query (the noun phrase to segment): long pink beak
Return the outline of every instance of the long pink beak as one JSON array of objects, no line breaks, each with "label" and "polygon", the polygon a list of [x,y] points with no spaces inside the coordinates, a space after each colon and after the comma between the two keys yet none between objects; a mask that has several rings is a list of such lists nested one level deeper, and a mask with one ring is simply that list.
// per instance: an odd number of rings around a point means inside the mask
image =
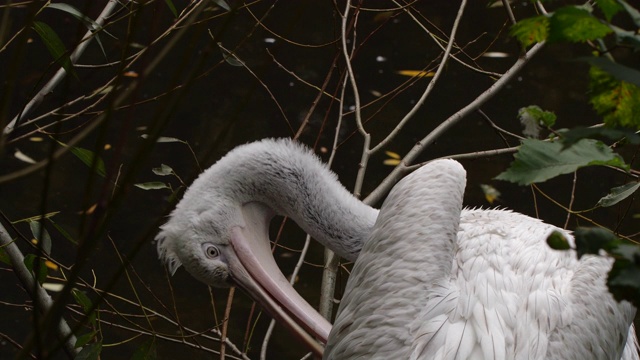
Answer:
[{"label": "long pink beak", "polygon": [[229,263],[231,275],[235,282],[253,298],[260,303],[271,316],[299,337],[302,342],[316,355],[321,357],[324,349],[320,342],[325,345],[332,325],[325,319],[296,292],[279,269],[274,259],[269,245],[268,234],[268,220],[261,216],[251,216],[265,213],[244,205],[245,219],[254,222],[242,228],[236,227],[232,229],[230,242],[237,257],[237,261],[230,259]]}]

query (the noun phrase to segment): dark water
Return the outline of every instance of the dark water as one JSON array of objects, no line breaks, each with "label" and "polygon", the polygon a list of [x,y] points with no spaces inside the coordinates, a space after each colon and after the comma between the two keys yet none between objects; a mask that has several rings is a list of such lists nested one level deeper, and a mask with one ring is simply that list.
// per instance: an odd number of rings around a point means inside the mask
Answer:
[{"label": "dark water", "polygon": [[[116,94],[137,82],[141,84],[128,101],[78,145],[100,153],[106,164],[108,179],[96,178],[74,155],[66,154],[51,167],[0,185],[0,210],[12,221],[59,210],[53,219],[76,240],[95,239],[95,246],[81,270],[81,278],[103,290],[121,265],[114,247],[121,255],[132,254],[129,278],[121,275],[109,292],[134,302],[130,305],[113,297],[101,305],[104,342],[103,358],[129,358],[154,332],[180,339],[180,328],[158,317],[145,321],[139,303],[199,332],[207,331],[222,319],[228,291],[212,291],[217,315],[213,314],[209,290],[181,270],[171,279],[172,293],[151,241],[158,225],[171,207],[168,190],[145,191],[132,187],[132,183],[163,181],[178,189],[179,181],[154,175],[150,169],[166,163],[188,183],[200,171],[188,147],[180,143],[160,143],[146,150],[141,136],[166,121],[159,134],[189,142],[203,169],[237,145],[260,138],[293,136],[310,110],[319,92],[305,82],[320,88],[332,67],[336,64],[325,91],[337,97],[345,64],[339,57],[340,16],[330,1],[290,2],[254,2],[247,8],[265,24],[261,27],[245,7],[229,13],[212,6],[201,14],[203,21],[192,26],[148,76],[121,79]],[[552,45],[543,50],[514,80],[481,108],[498,126],[515,133],[522,131],[516,115],[519,108],[534,104],[558,114],[558,128],[598,123],[599,119],[587,104],[587,65],[565,60],[589,53],[585,46]],[[432,70],[439,61],[440,48],[401,11],[385,14],[363,11],[358,20],[358,52],[353,62],[363,103],[367,104],[411,79],[395,73],[399,70]],[[387,149],[403,155],[421,138],[492,84],[496,80],[450,61],[428,101]],[[469,4],[457,38],[467,55],[460,58],[488,71],[503,72],[515,61],[520,47],[506,35],[506,19],[503,8],[486,8],[482,2]],[[563,226],[567,214],[538,194],[535,203],[531,189],[493,180],[512,161],[509,155],[461,161],[469,173],[465,205],[489,207],[479,184],[491,184],[503,194],[495,206],[506,207]],[[16,42],[0,54],[0,73],[5,84],[17,73],[16,81],[5,88],[13,91],[5,117],[14,117],[55,68],[42,42],[32,30],[22,51]],[[164,1],[157,1],[139,9],[140,16],[130,20],[123,18],[107,28],[117,39],[101,35],[108,61],[114,61],[138,49],[130,43],[148,45],[173,23],[173,17]],[[420,161],[437,157],[503,147],[508,144],[477,114],[470,114],[448,131],[421,155]],[[5,265],[0,272],[0,332],[22,344],[32,325],[30,308],[18,305],[31,303]],[[375,143],[385,136],[414,104],[427,86],[428,78],[364,108],[363,117]],[[49,95],[31,118],[94,90],[119,71],[119,64],[104,67],[77,68],[78,80],[69,77]],[[349,94],[343,105],[325,95],[320,98],[299,140],[318,149],[331,149],[339,106],[348,111],[354,100]],[[238,347],[244,347],[245,334],[251,333],[249,356],[257,359],[268,317],[263,313],[253,327],[257,312],[251,313],[251,301],[237,292],[227,334]],[[363,138],[357,134],[353,115],[347,115],[339,132],[339,148],[333,168],[347,188],[353,189]],[[28,125],[11,136],[0,159],[0,176],[27,166],[13,155],[17,149],[35,159],[46,159],[54,142],[41,133],[42,142],[16,138],[36,129]],[[578,172],[575,208],[588,208],[625,178],[609,170],[589,169]],[[417,3],[416,14],[430,31],[449,33],[458,5],[447,1]],[[296,288],[316,306],[321,275],[322,248],[314,243],[307,261],[316,265],[303,267]],[[70,48],[86,30],[71,15],[48,9],[36,18],[50,25]],[[300,358],[305,352],[284,330],[277,327],[268,358]],[[158,358],[212,358],[210,353],[171,341],[157,339]],[[53,243],[52,256],[69,267],[78,261],[76,247],[50,226]],[[90,113],[48,129],[56,140],[66,142],[96,117]],[[384,153],[371,158],[363,190],[365,197],[393,168],[383,165]],[[566,206],[570,200],[571,175],[541,185],[542,190]],[[161,40],[128,69],[142,75],[170,42],[175,33]],[[82,213],[98,202],[113,212],[102,232],[91,233],[93,221],[100,219],[101,211],[86,216]],[[616,227],[625,210],[625,206],[589,215],[605,226]],[[288,247],[299,250],[305,235],[291,223],[286,224],[282,242]],[[278,248],[276,255],[285,274],[291,274],[297,252]],[[254,73],[223,61],[218,42],[238,55]],[[92,43],[79,64],[103,64],[106,60],[99,47]],[[11,9],[11,30],[16,31],[23,25],[29,9]],[[73,4],[94,19],[103,4],[77,1]],[[16,348],[0,339],[0,359],[12,358]],[[186,340],[219,351],[219,344],[194,335]],[[637,232],[637,225],[627,216],[620,226],[624,234]],[[514,8],[518,19],[534,13],[526,2]],[[66,115],[89,105],[87,101],[62,110]],[[505,58],[478,56],[485,50],[507,54]],[[37,123],[42,127],[64,117],[56,114]],[[28,225],[20,222],[15,228],[30,238]],[[581,222],[572,218],[568,226],[572,228]],[[390,5],[374,2],[366,7]],[[274,237],[280,224],[273,222]],[[131,181],[124,176],[134,169]],[[186,5],[173,1],[179,10]],[[509,147],[519,142],[510,138]],[[108,108],[103,102],[96,110]]]}]

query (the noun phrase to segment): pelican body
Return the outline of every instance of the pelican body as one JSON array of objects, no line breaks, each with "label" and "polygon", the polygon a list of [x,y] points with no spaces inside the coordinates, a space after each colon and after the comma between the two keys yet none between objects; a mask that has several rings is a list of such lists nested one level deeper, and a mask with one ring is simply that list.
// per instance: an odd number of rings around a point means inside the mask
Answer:
[{"label": "pelican body", "polygon": [[[324,352],[321,344],[327,343],[324,359],[639,359],[633,319],[636,309],[627,302],[616,303],[604,283],[612,260],[598,256],[583,256],[579,261],[573,251],[552,251],[545,242],[551,231],[561,231],[572,242],[571,234],[527,216],[504,210],[462,210],[462,196],[466,182],[463,167],[451,160],[432,162],[396,184],[379,212],[353,197],[319,159],[306,148],[288,139],[268,139],[237,147],[202,174],[187,190],[156,238],[160,258],[167,263],[172,273],[182,264],[194,277],[214,287],[237,285],[260,303],[272,316],[300,338],[318,357]],[[271,253],[268,232],[269,222],[275,214],[288,216],[320,242],[348,260],[357,260],[333,327],[294,291],[277,267]]]},{"label": "pelican body", "polygon": [[462,210],[462,198],[466,182],[464,170],[456,161],[440,160],[426,165],[398,183],[384,202],[370,237],[363,248],[349,278],[325,352],[325,359],[596,359],[638,359],[637,344],[634,327],[630,326],[636,311],[628,302],[617,303],[606,289],[606,275],[612,265],[610,259],[599,256],[585,256],[579,261],[573,252],[551,250],[544,241],[552,231],[560,231],[573,242],[571,234],[524,215],[502,210]]}]

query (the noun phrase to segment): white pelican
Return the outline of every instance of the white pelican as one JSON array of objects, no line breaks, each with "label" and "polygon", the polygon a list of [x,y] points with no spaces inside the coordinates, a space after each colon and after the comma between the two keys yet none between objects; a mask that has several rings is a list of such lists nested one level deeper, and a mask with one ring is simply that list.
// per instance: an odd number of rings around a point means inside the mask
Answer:
[{"label": "white pelican", "polygon": [[502,210],[460,210],[464,185],[464,171],[454,161],[438,161],[410,175],[397,185],[387,199],[377,220],[378,211],[356,200],[311,152],[289,140],[265,140],[237,147],[201,175],[189,188],[156,238],[160,257],[167,262],[172,274],[181,264],[196,278],[212,286],[239,285],[278,320],[301,337],[317,355],[323,350],[300,326],[325,343],[331,326],[299,297],[279,271],[270,252],[268,236],[269,221],[274,214],[289,216],[308,233],[346,259],[357,260],[338,314],[325,357],[331,359],[375,358],[484,359],[638,359],[637,341],[632,321],[636,310],[627,302],[617,303],[607,291],[605,280],[612,261],[604,257],[585,256],[578,261],[574,253],[554,251],[545,244],[547,235],[556,228],[524,215]]}]

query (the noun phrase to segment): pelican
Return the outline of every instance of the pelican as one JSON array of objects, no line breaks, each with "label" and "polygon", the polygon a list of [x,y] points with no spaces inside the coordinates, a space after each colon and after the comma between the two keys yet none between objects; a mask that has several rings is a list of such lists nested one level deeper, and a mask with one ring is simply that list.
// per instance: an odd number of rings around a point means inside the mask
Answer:
[{"label": "pelican", "polygon": [[[465,172],[454,160],[436,161],[408,176],[396,185],[382,206],[381,212],[358,201],[338,181],[336,176],[309,150],[292,141],[268,139],[237,147],[198,177],[188,190],[156,237],[159,256],[173,273],[182,265],[197,279],[216,287],[237,285],[255,299],[277,320],[296,334],[318,355],[324,351],[315,339],[327,344],[325,359],[381,358],[479,359],[638,359],[638,346],[632,322],[636,309],[627,302],[617,303],[607,290],[605,280],[612,261],[606,257],[585,256],[578,260],[574,253],[554,251],[546,245],[546,237],[557,228],[524,215],[504,210],[461,209],[465,182]],[[348,260],[357,260],[333,327],[296,293],[279,271],[270,251],[268,235],[269,222],[275,214],[288,216],[316,239]],[[569,232],[562,232],[572,241]]]}]

